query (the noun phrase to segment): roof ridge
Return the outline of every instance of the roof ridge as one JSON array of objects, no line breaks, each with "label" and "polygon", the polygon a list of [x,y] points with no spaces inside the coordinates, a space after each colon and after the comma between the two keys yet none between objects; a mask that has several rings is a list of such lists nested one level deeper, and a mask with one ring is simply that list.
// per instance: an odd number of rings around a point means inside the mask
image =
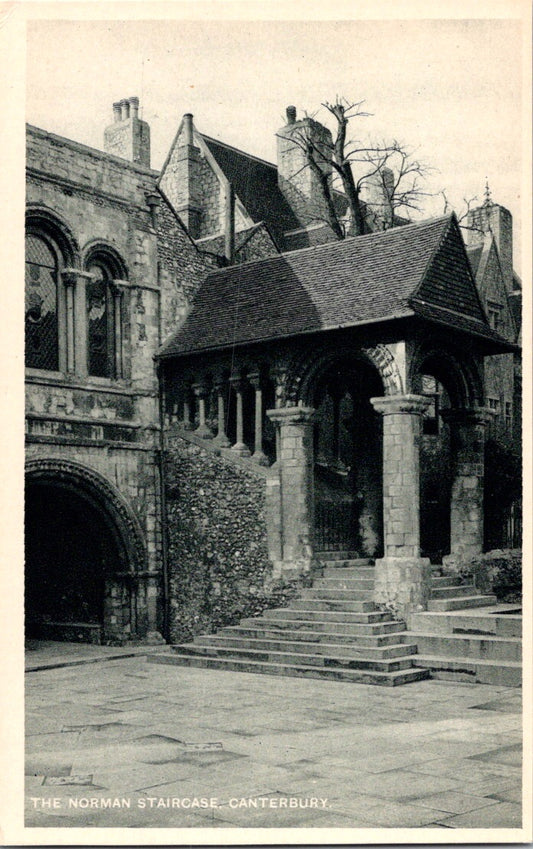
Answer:
[{"label": "roof ridge", "polygon": [[[379,238],[383,239],[389,237],[393,234],[404,234],[410,229],[441,223],[450,219],[451,215],[445,215],[438,218],[430,219],[426,219],[422,221],[391,228],[388,230],[365,234],[357,236],[349,236],[341,240],[334,240],[316,245],[312,245],[288,251],[284,251],[272,256],[257,260],[251,260],[245,263],[239,264],[239,267],[246,266],[263,264],[273,260],[286,259],[295,255],[312,251],[317,253],[322,252],[351,243],[356,240],[367,240]],[[211,277],[215,274],[226,273],[236,266],[227,266],[216,270],[207,275]]]},{"label": "roof ridge", "polygon": [[250,159],[252,159],[278,171],[276,164],[249,153],[227,143],[213,137],[211,137],[203,133],[201,133],[204,140],[213,142],[225,148],[237,153]]}]

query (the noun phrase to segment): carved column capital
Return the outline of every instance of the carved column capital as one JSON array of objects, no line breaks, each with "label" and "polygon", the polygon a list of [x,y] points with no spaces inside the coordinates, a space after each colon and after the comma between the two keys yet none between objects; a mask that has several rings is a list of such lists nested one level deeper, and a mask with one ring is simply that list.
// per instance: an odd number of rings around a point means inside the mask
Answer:
[{"label": "carved column capital", "polygon": [[314,422],[316,412],[314,408],[299,406],[297,407],[289,407],[266,410],[267,414],[271,420],[279,425],[288,425],[311,424]]},{"label": "carved column capital", "polygon": [[497,413],[489,408],[479,407],[471,408],[449,408],[441,410],[440,414],[445,422],[451,425],[466,426],[485,426],[490,422]]},{"label": "carved column capital", "polygon": [[370,401],[376,411],[385,416],[395,414],[423,415],[431,403],[431,399],[427,396],[408,394],[406,395],[387,396],[371,398]]}]

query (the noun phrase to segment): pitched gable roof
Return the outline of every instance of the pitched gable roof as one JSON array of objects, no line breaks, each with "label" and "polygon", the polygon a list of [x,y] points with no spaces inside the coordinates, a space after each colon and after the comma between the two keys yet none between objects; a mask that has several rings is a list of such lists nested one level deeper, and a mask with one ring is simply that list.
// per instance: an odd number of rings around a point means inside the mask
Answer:
[{"label": "pitched gable roof", "polygon": [[479,300],[456,219],[452,216],[331,243],[221,270],[210,274],[196,295],[191,311],[184,323],[161,349],[160,355],[165,357],[269,340],[417,315],[429,320],[450,325],[496,342],[503,341],[489,326]]},{"label": "pitched gable roof", "polygon": [[284,231],[297,228],[299,224],[278,185],[278,179],[276,166],[202,134],[203,139],[226,177],[233,185],[236,194],[246,209],[254,223],[264,221],[280,246]]}]

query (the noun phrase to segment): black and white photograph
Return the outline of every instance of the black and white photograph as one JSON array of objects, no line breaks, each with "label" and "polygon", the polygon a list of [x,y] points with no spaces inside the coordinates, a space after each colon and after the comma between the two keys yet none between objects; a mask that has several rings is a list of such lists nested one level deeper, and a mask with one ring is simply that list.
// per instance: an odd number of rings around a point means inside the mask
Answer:
[{"label": "black and white photograph", "polygon": [[2,471],[6,593],[6,730],[15,751],[3,795],[1,825],[9,845],[163,845],[526,842],[531,839],[531,734],[524,743],[522,687],[531,710],[531,655],[521,639],[531,632],[530,462],[531,347],[531,67],[531,8],[528,2],[438,3],[423,12],[416,4],[296,3],[80,3],[5,3],[0,18],[7,73],[2,122],[16,140],[4,149],[14,188],[7,191],[8,282],[3,394],[15,438],[3,457],[14,484]]}]

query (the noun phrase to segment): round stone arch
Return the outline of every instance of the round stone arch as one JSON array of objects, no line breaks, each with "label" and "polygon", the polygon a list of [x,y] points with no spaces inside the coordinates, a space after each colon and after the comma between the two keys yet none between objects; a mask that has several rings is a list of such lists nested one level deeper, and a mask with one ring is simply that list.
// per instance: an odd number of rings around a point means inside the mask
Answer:
[{"label": "round stone arch", "polygon": [[35,204],[27,204],[25,218],[26,234],[45,235],[55,243],[60,250],[64,266],[79,267],[80,257],[80,250],[79,245],[67,222],[53,210],[43,205]]},{"label": "round stone arch", "polygon": [[374,367],[380,377],[385,395],[402,394],[404,390],[403,383],[399,369],[393,355],[385,345],[381,344],[371,347],[357,347],[348,344],[337,346],[327,343],[294,359],[287,370],[285,386],[285,403],[289,406],[301,403],[308,406],[312,406],[314,390],[317,380],[338,360],[351,360],[355,363],[358,361]]},{"label": "round stone arch", "polygon": [[467,409],[482,406],[484,401],[484,390],[483,379],[478,365],[473,356],[467,352],[461,350],[439,335],[435,340],[421,342],[413,353],[409,373],[409,381],[413,392],[418,393],[422,391],[421,378],[423,374],[428,373],[435,377],[446,389],[449,395],[451,407],[458,409]]},{"label": "round stone arch", "polygon": [[80,491],[99,509],[109,528],[123,549],[128,571],[132,573],[143,571],[146,567],[146,549],[143,532],[138,521],[130,507],[118,490],[96,471],[77,462],[53,459],[36,459],[28,462],[25,467],[25,476],[27,481],[35,482],[39,480],[68,487]]},{"label": "round stone arch", "polygon": [[127,266],[121,255],[113,245],[105,240],[101,239],[93,239],[84,246],[82,254],[83,258],[83,266],[86,270],[90,265],[92,261],[98,258],[104,260],[109,267],[115,279],[124,280],[129,279],[129,274]]},{"label": "round stone arch", "polygon": [[116,488],[99,473],[77,462],[52,458],[31,459],[26,466],[26,620],[33,636],[48,639],[73,640],[85,642],[122,642],[146,632],[145,614],[139,581],[146,569],[146,549],[143,532],[131,508]]}]

